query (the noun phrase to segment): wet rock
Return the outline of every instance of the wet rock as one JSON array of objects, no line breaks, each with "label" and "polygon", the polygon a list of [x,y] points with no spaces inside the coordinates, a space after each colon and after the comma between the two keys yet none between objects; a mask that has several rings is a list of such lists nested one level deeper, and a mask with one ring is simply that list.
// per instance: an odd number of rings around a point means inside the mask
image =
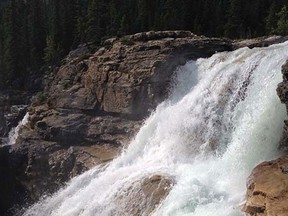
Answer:
[{"label": "wet rock", "polygon": [[0,91],[0,138],[7,137],[10,130],[18,125],[19,121],[21,121],[25,114],[27,110],[27,108],[29,101],[29,95],[27,92],[13,91]]},{"label": "wet rock", "polygon": [[280,43],[284,42],[288,40],[288,36],[279,36],[276,35],[272,36],[266,36],[257,38],[240,40],[236,41],[233,42],[233,46],[235,50],[236,49],[243,47],[247,47],[251,48],[258,47],[266,47],[271,45]]},{"label": "wet rock", "polygon": [[[286,109],[288,113],[288,59],[287,61],[282,67],[282,74],[283,80],[282,82],[278,84],[277,91],[277,93],[282,103],[283,103],[286,105]],[[284,125],[282,137],[280,144],[280,148],[287,151],[288,147],[288,122],[286,119],[284,122]]]},{"label": "wet rock", "polygon": [[133,216],[140,215],[147,216],[151,214],[160,203],[163,199],[164,200],[170,191],[173,185],[173,181],[171,177],[158,175],[151,175],[153,176],[146,177],[139,182],[134,182],[129,188],[124,191],[121,191],[119,196],[116,199],[117,215],[129,215]]}]

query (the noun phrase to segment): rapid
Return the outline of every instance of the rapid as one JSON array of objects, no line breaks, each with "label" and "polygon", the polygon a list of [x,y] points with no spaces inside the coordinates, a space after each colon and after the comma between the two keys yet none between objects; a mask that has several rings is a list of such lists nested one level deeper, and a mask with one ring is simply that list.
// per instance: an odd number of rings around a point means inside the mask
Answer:
[{"label": "rapid", "polygon": [[142,210],[141,215],[166,216],[236,216],[245,215],[241,211],[241,206],[245,200],[246,180],[254,166],[264,160],[272,159],[278,155],[277,147],[281,136],[283,124],[286,114],[285,106],[281,104],[276,92],[277,85],[281,80],[281,66],[288,58],[288,42],[264,48],[242,48],[232,52],[215,53],[212,57],[195,61],[190,61],[176,70],[169,98],[158,106],[156,110],[146,120],[141,129],[121,155],[105,166],[98,166],[73,179],[63,188],[52,196],[44,197],[37,203],[25,210],[24,216],[100,216],[129,215],[125,202],[119,202],[119,197],[127,197],[135,182],[140,182],[147,176],[159,175],[169,178],[173,183],[168,195],[153,210],[146,205],[141,207],[141,200],[133,200]]}]

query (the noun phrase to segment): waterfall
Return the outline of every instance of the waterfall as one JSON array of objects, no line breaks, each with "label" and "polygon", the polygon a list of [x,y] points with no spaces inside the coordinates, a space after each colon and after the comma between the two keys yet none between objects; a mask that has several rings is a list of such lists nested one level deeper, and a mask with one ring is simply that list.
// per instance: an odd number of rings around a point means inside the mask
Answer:
[{"label": "waterfall", "polygon": [[[281,79],[281,66],[288,57],[288,42],[264,48],[244,48],[231,52],[218,53],[209,58],[189,62],[184,66],[179,67],[171,95],[166,101],[159,105],[147,120],[128,147],[119,157],[104,167],[98,166],[71,180],[67,186],[51,196],[43,199],[26,210],[24,216],[45,216],[49,215],[58,216],[90,216],[129,215],[118,198],[123,197],[128,199],[129,193],[135,182],[139,182],[147,176],[160,175],[172,179],[174,183],[169,193],[153,211],[143,210],[142,215],[165,216],[236,216],[244,215],[241,211],[241,205],[244,201],[246,180],[253,167],[262,161],[272,159],[278,155],[277,146],[282,133],[283,121],[286,115],[285,108],[280,102],[276,94],[276,88]],[[141,206],[141,200],[132,200],[137,205]]]},{"label": "waterfall", "polygon": [[20,129],[28,123],[29,115],[29,113],[27,112],[21,121],[19,121],[18,125],[10,130],[10,131],[8,135],[8,140],[7,145],[11,145],[15,144],[17,138],[19,134]]}]

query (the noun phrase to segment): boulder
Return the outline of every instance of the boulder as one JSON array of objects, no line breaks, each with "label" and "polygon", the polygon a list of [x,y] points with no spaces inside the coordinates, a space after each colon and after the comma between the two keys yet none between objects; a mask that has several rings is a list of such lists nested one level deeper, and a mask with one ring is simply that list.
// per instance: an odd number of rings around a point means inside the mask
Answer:
[{"label": "boulder", "polygon": [[115,204],[117,207],[117,215],[128,215],[135,216],[140,215],[147,216],[151,214],[162,200],[164,200],[169,193],[174,183],[172,178],[168,176],[154,175],[144,177],[141,181],[132,183],[129,188],[123,191],[120,191],[119,196],[115,198]]},{"label": "boulder", "polygon": [[252,172],[248,179],[247,186],[247,199],[243,209],[246,213],[252,216],[284,216],[288,215],[288,156],[283,156],[274,161],[264,162],[255,167]]}]

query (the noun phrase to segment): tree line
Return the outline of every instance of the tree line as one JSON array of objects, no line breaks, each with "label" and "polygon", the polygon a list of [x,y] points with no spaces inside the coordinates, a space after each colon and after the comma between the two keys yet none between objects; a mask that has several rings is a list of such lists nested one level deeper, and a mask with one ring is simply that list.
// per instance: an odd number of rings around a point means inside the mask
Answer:
[{"label": "tree line", "polygon": [[236,38],[248,38],[274,34],[288,35],[288,5],[287,0],[162,0],[0,0],[0,87],[5,87],[13,85],[13,81],[31,73],[40,73],[46,70],[48,66],[55,65],[72,49],[83,43],[89,44],[92,49],[100,45],[105,38],[152,30],[189,30],[196,34],[210,36]]}]

